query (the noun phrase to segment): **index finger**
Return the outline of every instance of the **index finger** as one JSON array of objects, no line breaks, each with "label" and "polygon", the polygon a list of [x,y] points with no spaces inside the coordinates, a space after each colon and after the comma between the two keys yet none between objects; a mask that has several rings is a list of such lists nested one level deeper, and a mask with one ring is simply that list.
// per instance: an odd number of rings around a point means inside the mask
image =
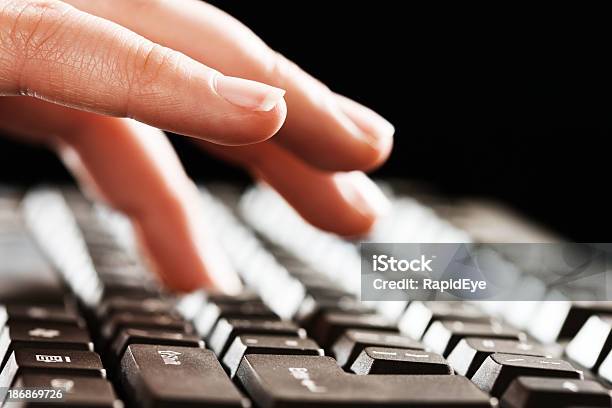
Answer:
[{"label": "index finger", "polygon": [[[289,110],[286,122],[274,140],[309,163],[326,170],[339,171],[343,170],[370,169],[384,162],[391,150],[394,129],[392,125],[379,115],[354,102],[349,103],[291,62],[272,50],[249,29],[227,14],[204,2],[192,0],[158,1],[124,0],[93,1],[88,0],[66,0],[79,8],[119,23],[157,42],[181,51],[199,61],[227,73],[275,85],[287,90],[286,98]],[[193,41],[202,37],[207,41]]]},{"label": "index finger", "polygon": [[60,1],[50,0],[0,0],[0,95],[27,95],[66,106],[108,115],[133,118],[160,128],[222,144],[247,144],[262,141],[274,135],[284,121],[286,109],[283,97],[285,91],[258,82],[226,76],[176,51],[162,46],[110,21],[88,14]]}]

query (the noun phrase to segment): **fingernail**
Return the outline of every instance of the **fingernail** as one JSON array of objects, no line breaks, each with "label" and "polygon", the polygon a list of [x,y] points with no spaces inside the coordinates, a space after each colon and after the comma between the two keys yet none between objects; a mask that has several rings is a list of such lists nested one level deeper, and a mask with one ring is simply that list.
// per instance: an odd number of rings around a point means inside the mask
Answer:
[{"label": "fingernail", "polygon": [[236,77],[217,75],[214,81],[214,85],[217,93],[229,102],[234,105],[254,111],[262,111],[264,112],[272,110],[283,98],[285,90],[254,81]]},{"label": "fingernail", "polygon": [[362,172],[356,171],[344,173],[337,173],[334,177],[337,181],[341,192],[349,202],[355,205],[360,212],[367,216],[373,215],[377,217],[385,215],[391,210],[391,203],[375,183]]}]

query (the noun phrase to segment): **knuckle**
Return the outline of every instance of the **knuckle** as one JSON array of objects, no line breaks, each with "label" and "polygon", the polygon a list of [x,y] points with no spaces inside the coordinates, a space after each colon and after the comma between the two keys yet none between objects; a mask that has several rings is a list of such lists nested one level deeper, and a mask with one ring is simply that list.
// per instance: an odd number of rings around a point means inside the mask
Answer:
[{"label": "knuckle", "polygon": [[175,69],[179,62],[176,53],[170,49],[157,44],[147,42],[136,45],[135,56],[133,65],[128,66],[128,76],[131,85],[135,91],[142,90],[154,90],[165,71]]},{"label": "knuckle", "polygon": [[144,39],[137,43],[128,57],[129,62],[125,65],[125,71],[124,75],[126,79],[127,98],[126,116],[131,117],[131,107],[134,100],[152,99],[165,93],[164,91],[172,88],[174,84],[166,83],[174,77],[171,72],[181,69],[181,63],[180,54],[170,49]]}]

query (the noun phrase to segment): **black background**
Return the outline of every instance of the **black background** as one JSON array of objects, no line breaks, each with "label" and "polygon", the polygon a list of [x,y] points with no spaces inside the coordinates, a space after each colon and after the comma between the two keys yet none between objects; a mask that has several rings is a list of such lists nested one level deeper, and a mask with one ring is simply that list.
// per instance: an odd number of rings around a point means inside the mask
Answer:
[{"label": "black background", "polygon": [[[574,9],[490,9],[481,5],[434,5],[426,9],[408,2],[389,1],[365,2],[237,1],[213,2],[246,23],[267,42],[336,90],[378,110],[397,127],[393,157],[374,175],[423,180],[447,194],[486,196],[503,201],[578,242],[612,240],[612,215],[610,211],[610,118],[612,98],[609,23],[595,19],[604,12],[591,10],[584,14]],[[0,180],[27,184],[70,179],[60,163],[49,152],[0,139]],[[244,179],[244,174],[198,152],[189,143],[172,136],[188,171],[197,180]]]}]

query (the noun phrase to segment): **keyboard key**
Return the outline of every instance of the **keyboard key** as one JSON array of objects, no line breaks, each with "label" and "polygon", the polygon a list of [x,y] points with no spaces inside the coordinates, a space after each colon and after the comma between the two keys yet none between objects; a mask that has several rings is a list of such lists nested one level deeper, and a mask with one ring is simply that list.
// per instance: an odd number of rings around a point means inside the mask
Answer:
[{"label": "keyboard key", "polygon": [[173,306],[170,301],[158,298],[136,299],[132,299],[124,297],[112,297],[101,302],[96,312],[99,318],[104,318],[120,312],[131,312],[137,314],[153,315],[162,314],[173,314],[174,310]]},{"label": "keyboard key", "polygon": [[63,350],[31,349],[17,349],[10,355],[4,368],[0,374],[0,387],[10,387],[13,383],[14,379],[26,373],[58,375],[69,375],[90,376],[104,378],[106,377],[106,372],[97,353],[89,351]]},{"label": "keyboard key", "polygon": [[557,378],[519,377],[511,383],[511,384],[503,395],[502,400],[503,405],[512,408],[573,407],[604,407],[609,408],[612,404],[612,400],[608,391],[600,384],[594,381],[572,380]]},{"label": "keyboard key", "polygon": [[288,321],[268,320],[263,320],[255,319],[251,320],[241,319],[221,319],[216,326],[210,337],[209,346],[221,360],[236,336],[245,334],[250,335],[275,335],[305,338],[306,334],[305,330]]},{"label": "keyboard key", "polygon": [[217,322],[222,318],[260,318],[270,320],[280,320],[280,318],[260,301],[252,301],[254,302],[232,303],[208,303],[199,313],[194,322],[194,326],[201,337],[208,338]]},{"label": "keyboard key", "polygon": [[600,376],[609,382],[612,383],[612,353],[611,351],[603,361],[599,368],[598,372]]},{"label": "keyboard key", "polygon": [[412,338],[382,331],[354,330],[346,330],[342,336],[335,342],[332,349],[339,365],[347,370],[365,347],[373,346],[399,348],[406,349],[423,350],[424,346]]},{"label": "keyboard key", "polygon": [[577,334],[567,346],[566,351],[567,356],[573,361],[590,370],[597,371],[600,365],[612,349],[612,316],[591,316]]},{"label": "keyboard key", "polygon": [[145,344],[164,345],[188,347],[204,348],[204,341],[194,334],[190,334],[174,332],[170,332],[155,330],[148,330],[129,328],[121,330],[113,343],[111,347],[114,356],[118,361],[122,356],[126,348],[131,344]]},{"label": "keyboard key", "polygon": [[428,302],[415,301],[410,303],[405,312],[398,322],[398,326],[401,333],[409,336],[415,339],[420,340],[434,321],[445,320],[479,323],[491,323],[491,318],[473,305],[467,303],[434,301]]},{"label": "keyboard key", "polygon": [[234,376],[244,355],[251,354],[297,355],[305,355],[324,356],[323,350],[312,340],[296,337],[255,335],[244,335],[237,336],[229,348],[223,359],[223,363],[228,369],[232,378]]},{"label": "keyboard key", "polygon": [[[54,388],[62,390],[62,401],[60,406],[85,408],[89,407],[94,408],[119,408],[122,406],[114,392],[112,385],[106,380],[102,378],[87,377],[72,375],[32,374],[31,373],[22,375],[16,379],[14,387],[47,389]],[[45,405],[45,403],[30,402],[26,407],[39,407]]]},{"label": "keyboard key", "polygon": [[465,323],[461,321],[436,321],[430,327],[423,338],[423,343],[434,351],[447,357],[461,339],[467,337],[480,337],[494,339],[524,340],[524,334],[513,329],[505,327],[497,323],[485,324],[487,323]]},{"label": "keyboard key", "polygon": [[142,315],[129,312],[122,312],[112,316],[102,327],[101,333],[107,341],[111,341],[116,338],[117,334],[121,329],[130,328],[146,329],[168,331],[183,333],[193,333],[193,328],[191,324],[183,319],[170,314]]},{"label": "keyboard key", "polygon": [[543,302],[532,322],[530,322],[528,332],[541,342],[546,343],[550,343],[559,340],[568,340],[573,338],[583,326],[590,317],[594,315],[612,315],[612,302],[605,302],[585,301],[579,302],[557,301]]},{"label": "keyboard key", "polygon": [[392,348],[374,347],[366,347],[352,364],[351,369],[355,374],[363,375],[368,374],[403,374],[407,375],[416,374],[420,375],[427,374],[452,374],[453,371],[446,360],[438,354],[419,350],[409,350]]},{"label": "keyboard key", "polygon": [[0,332],[4,327],[5,325],[8,320],[8,313],[6,308],[4,305],[0,305]]},{"label": "keyboard key", "polygon": [[390,322],[386,319],[380,316],[371,314],[365,315],[353,315],[334,312],[326,312],[316,322],[312,331],[312,337],[325,349],[330,348],[337,339],[348,329],[355,329],[376,330],[397,333],[397,328]]},{"label": "keyboard key", "polygon": [[325,312],[340,312],[344,314],[360,315],[365,314],[371,314],[376,313],[374,309],[356,300],[351,296],[346,296],[339,298],[317,298],[310,295],[304,298],[299,307],[294,317],[297,322],[308,330],[312,328],[313,322],[316,322]]},{"label": "keyboard key", "polygon": [[450,364],[458,374],[471,378],[489,355],[496,353],[527,355],[545,357],[549,357],[544,349],[535,345],[511,340],[507,340],[483,338],[473,338],[469,337],[461,340],[448,356],[448,360]]},{"label": "keyboard key", "polygon": [[5,327],[0,334],[0,370],[4,365],[6,360],[12,351],[21,348],[62,349],[93,351],[93,345],[86,330],[74,326],[45,323],[36,323],[15,323]]},{"label": "keyboard key", "polygon": [[496,397],[500,397],[506,390],[512,381],[520,376],[548,377],[555,378],[582,379],[583,375],[581,371],[577,370],[567,362],[562,360],[521,355],[505,354],[500,353],[489,356],[473,376],[472,380],[478,387]]},{"label": "keyboard key", "polygon": [[197,406],[224,407],[245,407],[247,403],[228,378],[212,351],[196,348],[152,345],[132,344],[126,349],[121,362],[121,382],[129,397],[133,398],[133,404],[144,408],[163,407],[193,407]]},{"label": "keyboard key", "polygon": [[[85,327],[85,321],[79,316],[75,310],[57,305],[35,305],[15,304],[6,306],[7,323],[16,322],[46,322],[71,325],[79,327]],[[2,320],[2,313],[0,310],[0,324]]]},{"label": "keyboard key", "polygon": [[491,404],[488,396],[480,391],[464,377],[447,375],[429,375],[417,376],[395,375],[373,375],[361,376],[345,373],[331,357],[298,356],[247,355],[243,359],[236,374],[237,380],[258,406],[265,408],[295,407],[382,407],[414,406],[423,407],[459,407],[490,408]]}]

